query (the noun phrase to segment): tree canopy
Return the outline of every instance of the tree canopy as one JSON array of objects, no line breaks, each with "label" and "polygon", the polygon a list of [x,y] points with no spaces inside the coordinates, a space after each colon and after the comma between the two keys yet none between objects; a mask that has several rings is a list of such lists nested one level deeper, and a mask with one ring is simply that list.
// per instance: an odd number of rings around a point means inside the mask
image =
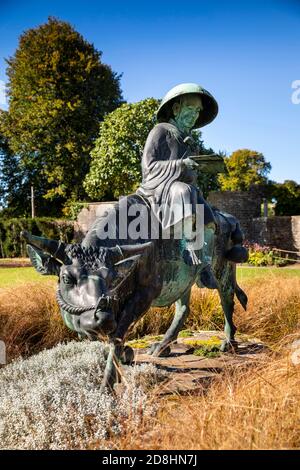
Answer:
[{"label": "tree canopy", "polygon": [[[20,175],[19,164],[19,159],[10,151],[7,139],[0,133],[0,205],[2,209],[1,214],[2,215],[6,214],[11,216],[18,215],[26,216],[29,215],[30,209],[30,204],[23,203],[30,194],[30,187],[27,186],[24,176]],[[4,211],[3,208],[7,208]]]},{"label": "tree canopy", "polygon": [[0,133],[0,203],[0,217],[29,217],[31,214],[31,186],[34,186],[35,205],[38,209],[38,214],[42,215],[46,214],[55,217],[57,216],[57,207],[51,203],[49,206],[49,201],[44,198],[43,188],[47,187],[47,182],[43,176],[37,172],[36,168],[24,167],[20,158],[12,153],[9,147],[7,139]]},{"label": "tree canopy", "polygon": [[227,170],[227,174],[223,174],[219,176],[219,182],[222,190],[241,191],[247,191],[251,185],[263,185],[267,183],[267,176],[271,169],[271,164],[265,160],[265,158],[262,153],[247,149],[239,149],[231,154],[229,157],[225,157],[225,162]]},{"label": "tree canopy", "polygon": [[285,215],[300,215],[300,184],[292,180],[285,180],[284,183],[280,183],[272,182],[268,185],[268,195],[269,199],[275,199],[276,202],[275,207],[275,214],[280,216]]},{"label": "tree canopy", "polygon": [[60,205],[64,201],[83,198],[85,194],[82,183],[89,167],[90,153],[99,129],[99,124],[106,114],[118,107],[122,102],[120,86],[120,76],[113,72],[111,67],[101,62],[101,52],[83,38],[69,23],[50,17],[47,23],[26,31],[20,38],[18,47],[13,57],[7,60],[9,111],[1,113],[1,129],[9,143],[10,150],[14,156],[19,172],[24,172],[25,178],[31,175],[35,186],[52,204]]}]

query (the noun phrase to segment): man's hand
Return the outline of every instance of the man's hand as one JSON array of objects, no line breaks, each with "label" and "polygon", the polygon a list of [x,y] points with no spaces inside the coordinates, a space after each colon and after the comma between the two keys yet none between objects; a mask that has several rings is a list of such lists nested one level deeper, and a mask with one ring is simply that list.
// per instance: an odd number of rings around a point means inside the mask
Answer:
[{"label": "man's hand", "polygon": [[190,169],[193,169],[197,167],[198,166],[200,166],[195,161],[188,157],[189,158],[184,158],[182,161],[185,166]]}]

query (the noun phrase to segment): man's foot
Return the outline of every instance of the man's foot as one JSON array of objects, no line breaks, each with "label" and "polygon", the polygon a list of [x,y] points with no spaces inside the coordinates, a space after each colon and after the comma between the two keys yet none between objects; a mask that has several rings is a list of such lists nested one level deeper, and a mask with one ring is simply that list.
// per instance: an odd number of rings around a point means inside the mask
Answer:
[{"label": "man's foot", "polygon": [[243,263],[247,261],[249,256],[248,250],[243,246],[239,245],[235,245],[225,253],[225,258],[229,260],[230,261],[237,263]]},{"label": "man's foot", "polygon": [[218,285],[214,274],[212,270],[211,265],[207,265],[200,273],[200,276],[201,284],[206,287],[212,289],[217,289],[218,287]]},{"label": "man's foot", "polygon": [[191,248],[186,248],[183,252],[183,259],[185,263],[186,264],[190,266],[195,265],[200,265],[201,263],[201,261],[194,250]]}]

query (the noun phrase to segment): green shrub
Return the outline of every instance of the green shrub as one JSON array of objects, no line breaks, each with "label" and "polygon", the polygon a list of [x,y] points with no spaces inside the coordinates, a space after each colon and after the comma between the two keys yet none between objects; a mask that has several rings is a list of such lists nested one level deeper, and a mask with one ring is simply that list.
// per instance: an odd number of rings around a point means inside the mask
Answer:
[{"label": "green shrub", "polygon": [[294,261],[287,258],[282,257],[279,250],[273,249],[267,246],[263,246],[256,243],[251,244],[246,242],[244,245],[248,248],[249,253],[248,264],[258,267],[261,266],[284,266]]},{"label": "green shrub", "polygon": [[78,215],[81,211],[84,208],[88,207],[88,203],[84,202],[70,201],[72,202],[70,202],[64,206],[63,212],[64,216],[72,220],[76,220]]},{"label": "green shrub", "polygon": [[197,356],[209,357],[210,358],[218,357],[220,354],[220,347],[222,342],[218,337],[214,336],[210,338],[205,340],[201,339],[194,339],[184,340],[184,344],[191,346],[191,348],[194,348],[193,354]]}]

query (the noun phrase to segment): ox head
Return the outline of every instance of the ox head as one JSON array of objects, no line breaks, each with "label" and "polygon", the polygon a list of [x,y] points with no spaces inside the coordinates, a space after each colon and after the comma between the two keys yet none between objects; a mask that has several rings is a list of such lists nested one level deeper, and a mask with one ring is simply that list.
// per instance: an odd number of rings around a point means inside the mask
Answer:
[{"label": "ox head", "polygon": [[123,301],[134,289],[136,283],[135,278],[141,256],[145,256],[147,251],[152,246],[151,242],[138,245],[131,245],[109,248],[94,246],[86,247],[80,244],[68,245],[57,241],[31,235],[27,232],[22,232],[22,236],[26,239],[28,253],[33,265],[38,272],[45,275],[55,274],[59,277],[57,292],[57,299],[63,319],[68,327],[76,331],[81,335],[93,338],[99,335],[112,335],[117,327]]}]

